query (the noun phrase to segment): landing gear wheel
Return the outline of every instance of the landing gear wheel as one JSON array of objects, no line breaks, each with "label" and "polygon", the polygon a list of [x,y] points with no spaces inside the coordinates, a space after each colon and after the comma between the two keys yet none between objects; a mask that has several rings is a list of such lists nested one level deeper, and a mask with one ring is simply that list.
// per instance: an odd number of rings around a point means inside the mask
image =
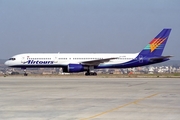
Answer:
[{"label": "landing gear wheel", "polygon": [[86,72],[85,75],[88,76],[97,76],[97,73],[95,72]]},{"label": "landing gear wheel", "polygon": [[28,74],[26,73],[24,73],[24,76],[28,76]]},{"label": "landing gear wheel", "polygon": [[95,72],[91,72],[89,67],[88,66],[87,73],[86,71],[85,76],[96,76],[98,74]]},{"label": "landing gear wheel", "polygon": [[87,72],[86,71],[85,76],[89,76],[90,74],[91,73]]},{"label": "landing gear wheel", "polygon": [[26,69],[24,69],[24,76],[28,76],[27,72],[26,74]]}]

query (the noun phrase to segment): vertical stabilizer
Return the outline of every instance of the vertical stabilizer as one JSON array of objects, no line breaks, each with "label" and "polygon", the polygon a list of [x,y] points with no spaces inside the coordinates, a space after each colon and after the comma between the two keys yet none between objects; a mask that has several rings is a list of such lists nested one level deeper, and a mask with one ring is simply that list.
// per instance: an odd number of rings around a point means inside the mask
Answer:
[{"label": "vertical stabilizer", "polygon": [[161,56],[167,41],[170,33],[171,31],[171,29],[163,29],[148,45],[138,54],[141,55],[150,57],[157,56]]}]

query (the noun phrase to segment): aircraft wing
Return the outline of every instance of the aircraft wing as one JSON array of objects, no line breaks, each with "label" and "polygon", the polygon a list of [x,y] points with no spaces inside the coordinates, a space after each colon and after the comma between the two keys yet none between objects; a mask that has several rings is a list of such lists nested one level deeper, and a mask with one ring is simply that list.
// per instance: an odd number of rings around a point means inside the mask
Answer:
[{"label": "aircraft wing", "polygon": [[115,58],[110,58],[100,59],[88,61],[81,62],[81,64],[91,66],[96,66],[100,64],[101,63],[109,62],[110,60],[117,59],[117,57]]},{"label": "aircraft wing", "polygon": [[170,57],[174,57],[172,56],[162,56],[160,57],[150,58],[150,61],[157,61],[170,58]]}]

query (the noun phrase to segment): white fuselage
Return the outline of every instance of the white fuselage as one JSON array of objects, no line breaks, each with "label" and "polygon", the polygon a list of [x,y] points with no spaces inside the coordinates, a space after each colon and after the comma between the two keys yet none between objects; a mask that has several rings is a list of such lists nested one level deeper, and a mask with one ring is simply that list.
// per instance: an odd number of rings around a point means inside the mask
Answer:
[{"label": "white fuselage", "polygon": [[[22,54],[16,55],[9,59],[5,64],[11,67],[16,66],[30,66],[41,67],[42,65],[47,67],[51,65],[55,67],[59,67],[70,64],[78,64],[87,61],[91,61],[101,59],[112,58],[116,58],[109,61],[108,62],[100,63],[100,65],[106,64],[120,64],[135,59],[138,55],[138,53],[130,54],[124,54],[112,53],[114,54],[106,53],[28,53],[26,54]],[[24,64],[28,61],[30,62],[28,64]]]}]

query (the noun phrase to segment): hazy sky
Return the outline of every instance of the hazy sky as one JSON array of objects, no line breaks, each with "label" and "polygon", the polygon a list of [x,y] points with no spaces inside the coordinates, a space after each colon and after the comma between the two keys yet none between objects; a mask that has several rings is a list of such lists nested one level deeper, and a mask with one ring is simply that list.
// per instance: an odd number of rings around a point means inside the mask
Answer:
[{"label": "hazy sky", "polygon": [[172,31],[165,49],[162,55],[173,55],[175,60],[180,60],[180,0],[0,0],[0,58],[8,58],[16,54],[22,53],[37,52],[89,52],[128,53],[135,53],[140,51],[164,28],[172,28]]}]

